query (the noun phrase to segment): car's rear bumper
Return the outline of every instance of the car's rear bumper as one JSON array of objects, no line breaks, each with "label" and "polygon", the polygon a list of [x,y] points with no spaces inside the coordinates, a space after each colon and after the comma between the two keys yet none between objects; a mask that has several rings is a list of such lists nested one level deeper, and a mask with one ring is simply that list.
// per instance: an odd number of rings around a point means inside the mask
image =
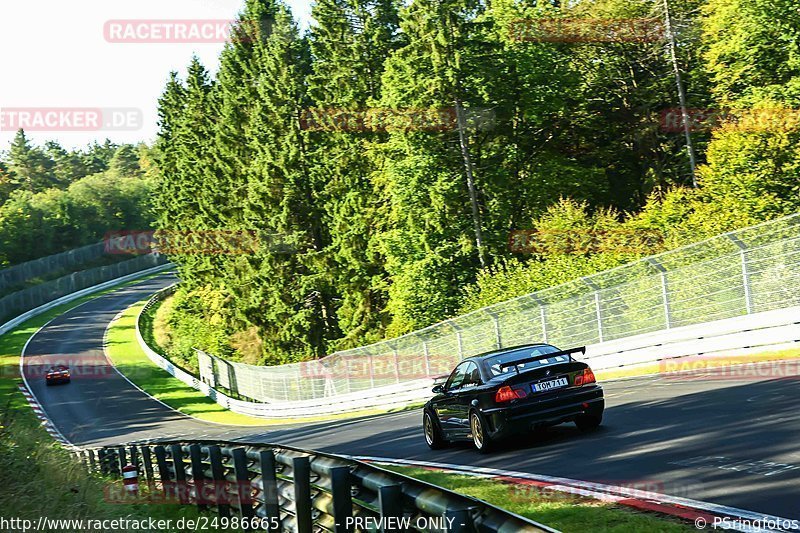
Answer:
[{"label": "car's rear bumper", "polygon": [[64,378],[58,377],[60,378],[52,378],[46,379],[46,384],[49,385],[68,383],[70,383],[71,378]]},{"label": "car's rear bumper", "polygon": [[544,427],[575,420],[580,415],[601,416],[604,410],[604,402],[603,391],[600,385],[575,389],[537,401],[516,402],[511,405],[486,410],[482,412],[487,424],[489,433],[492,438],[504,438],[512,435],[529,432],[539,427]]}]

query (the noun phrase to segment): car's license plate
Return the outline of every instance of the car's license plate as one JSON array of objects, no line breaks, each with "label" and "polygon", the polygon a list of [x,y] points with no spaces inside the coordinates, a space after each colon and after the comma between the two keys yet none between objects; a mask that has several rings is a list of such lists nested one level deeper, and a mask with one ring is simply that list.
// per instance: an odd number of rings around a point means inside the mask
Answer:
[{"label": "car's license plate", "polygon": [[568,385],[568,381],[566,377],[556,379],[537,383],[532,384],[532,388],[534,392],[541,392],[563,387]]}]

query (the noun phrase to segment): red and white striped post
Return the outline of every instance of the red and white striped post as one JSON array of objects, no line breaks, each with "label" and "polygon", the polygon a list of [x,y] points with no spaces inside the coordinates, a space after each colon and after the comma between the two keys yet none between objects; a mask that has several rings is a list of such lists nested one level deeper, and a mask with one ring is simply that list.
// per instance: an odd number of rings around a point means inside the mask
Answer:
[{"label": "red and white striped post", "polygon": [[138,475],[137,468],[131,464],[126,464],[122,470],[123,483],[125,490],[125,495],[133,497],[138,496],[139,487],[138,482]]}]

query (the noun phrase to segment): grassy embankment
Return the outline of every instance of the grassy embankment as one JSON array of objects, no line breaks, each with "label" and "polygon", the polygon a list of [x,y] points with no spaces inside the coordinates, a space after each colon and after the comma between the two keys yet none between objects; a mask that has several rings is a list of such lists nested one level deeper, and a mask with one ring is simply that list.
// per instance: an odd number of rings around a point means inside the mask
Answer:
[{"label": "grassy embankment", "polygon": [[[58,519],[85,519],[98,520],[123,518],[137,520],[193,518],[199,516],[196,507],[169,505],[149,505],[141,503],[113,503],[106,501],[105,494],[113,480],[89,473],[73,455],[50,437],[19,391],[19,357],[27,339],[46,323],[60,314],[104,293],[98,293],[61,306],[28,321],[0,337],[0,464],[0,517],[7,520],[13,518],[36,521],[42,516]],[[164,531],[180,531],[174,526]]]}]

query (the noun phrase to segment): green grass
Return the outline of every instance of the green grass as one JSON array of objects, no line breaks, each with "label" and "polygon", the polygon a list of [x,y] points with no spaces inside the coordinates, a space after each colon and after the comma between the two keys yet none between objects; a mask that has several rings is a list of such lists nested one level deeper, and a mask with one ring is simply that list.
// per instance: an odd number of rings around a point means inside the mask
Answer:
[{"label": "green grass", "polygon": [[[36,522],[42,516],[52,519],[74,519],[109,520],[116,519],[145,520],[151,518],[155,520],[173,520],[173,526],[162,531],[182,531],[186,528],[178,528],[176,521],[182,518],[194,519],[200,515],[195,506],[181,506],[176,504],[116,503],[105,498],[108,493],[113,498],[122,493],[119,485],[121,481],[89,472],[77,458],[51,439],[28,408],[21,409],[17,406],[7,406],[0,411],[0,517],[7,519],[16,518]],[[71,531],[67,528],[53,528],[49,531]]]},{"label": "green grass", "polygon": [[205,421],[237,425],[265,425],[264,420],[235,413],[221,406],[200,392],[190,387],[157,366],[149,359],[139,345],[135,333],[136,318],[147,301],[142,301],[127,309],[110,327],[107,334],[107,354],[117,369],[140,388],[171,407],[183,413]]},{"label": "green grass", "polygon": [[638,512],[630,508],[601,502],[564,493],[542,491],[532,487],[505,483],[471,476],[452,474],[419,468],[380,465],[384,468],[440,486],[468,496],[474,497],[538,522],[565,532],[584,531],[603,531],[617,533],[685,532],[694,531],[694,527],[672,518],[649,513]]}]

